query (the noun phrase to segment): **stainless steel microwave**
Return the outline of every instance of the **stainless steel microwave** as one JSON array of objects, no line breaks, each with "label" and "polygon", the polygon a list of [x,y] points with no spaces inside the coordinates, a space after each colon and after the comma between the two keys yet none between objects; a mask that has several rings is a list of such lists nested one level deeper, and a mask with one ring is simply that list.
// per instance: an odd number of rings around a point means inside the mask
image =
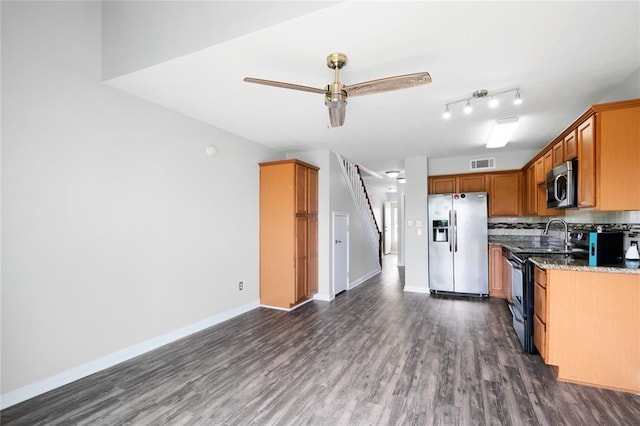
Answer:
[{"label": "stainless steel microwave", "polygon": [[553,168],[546,176],[546,193],[547,207],[559,209],[573,207],[577,207],[577,159],[571,161],[567,161]]}]

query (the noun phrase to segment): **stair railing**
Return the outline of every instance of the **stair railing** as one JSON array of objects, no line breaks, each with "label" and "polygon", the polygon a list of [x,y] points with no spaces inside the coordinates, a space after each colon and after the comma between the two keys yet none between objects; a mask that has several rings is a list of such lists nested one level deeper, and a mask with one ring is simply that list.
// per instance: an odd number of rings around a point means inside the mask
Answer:
[{"label": "stair railing", "polygon": [[382,265],[382,234],[376,220],[360,169],[357,165],[339,154],[337,156],[346,181],[364,227],[367,240],[373,254],[377,259],[378,263]]}]

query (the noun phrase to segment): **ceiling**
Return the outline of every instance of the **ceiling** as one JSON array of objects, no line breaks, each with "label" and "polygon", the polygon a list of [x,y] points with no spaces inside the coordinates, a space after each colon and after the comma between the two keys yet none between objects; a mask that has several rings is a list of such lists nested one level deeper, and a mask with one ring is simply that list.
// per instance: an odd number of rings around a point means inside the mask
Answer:
[{"label": "ceiling", "polygon": [[[248,139],[287,152],[321,149],[333,150],[377,173],[392,169],[403,170],[404,158],[418,156],[441,158],[488,154],[484,145],[495,119],[518,115],[521,123],[504,151],[540,150],[592,104],[599,102],[640,66],[640,2],[474,2],[356,2],[328,3],[325,7],[208,47],[110,80],[109,84]],[[341,72],[341,81],[346,85],[394,75],[428,71],[433,79],[429,85],[348,99],[345,126],[331,129],[323,95],[245,83],[243,78],[248,76],[323,88],[333,80],[333,71],[326,67],[326,56],[334,51],[348,54],[349,62]],[[451,106],[453,116],[447,121],[441,117],[446,103],[469,97],[476,90],[500,91],[519,87],[524,102],[518,106],[512,105],[513,93],[499,97],[501,104],[495,109],[488,108],[485,100],[472,101],[475,110],[469,115],[462,114],[463,103]],[[251,14],[251,2],[246,2],[247,14]]]}]

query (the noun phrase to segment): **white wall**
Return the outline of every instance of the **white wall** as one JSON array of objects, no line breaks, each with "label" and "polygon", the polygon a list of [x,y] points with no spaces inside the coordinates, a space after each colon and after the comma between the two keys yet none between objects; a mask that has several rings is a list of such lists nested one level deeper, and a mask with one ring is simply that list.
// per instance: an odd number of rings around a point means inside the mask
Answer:
[{"label": "white wall", "polygon": [[[350,283],[359,282],[364,278],[371,276],[380,270],[377,257],[372,252],[368,245],[365,231],[357,209],[348,188],[348,184],[345,180],[336,155],[332,154],[330,158],[330,211],[342,212],[349,213],[350,217],[349,223],[350,227],[349,268],[349,277]],[[331,239],[331,232],[327,238]]]},{"label": "white wall", "polygon": [[[2,2],[2,384],[3,404],[19,390],[118,351],[215,316],[258,304],[259,162],[280,159],[283,155],[101,84],[101,4],[97,2]],[[220,153],[212,159],[205,155],[205,147],[214,143]],[[244,281],[244,291],[237,290],[239,280]]]},{"label": "white wall", "polygon": [[[458,174],[480,172],[492,172],[496,171],[520,169],[540,151],[538,150],[510,151],[499,150],[487,150],[485,154],[481,155],[476,155],[445,158],[428,158],[429,175],[434,176],[448,174]],[[470,161],[474,159],[483,159],[486,158],[495,158],[495,169],[471,170],[470,165]]]},{"label": "white wall", "polygon": [[[248,2],[211,1],[102,1],[103,17],[102,21],[103,29],[103,75],[105,80],[120,75],[131,72],[229,40],[322,8],[332,6],[335,2],[252,1]],[[221,58],[222,66],[225,60],[234,60],[231,58]]]},{"label": "white wall", "polygon": [[[428,292],[428,280],[427,207],[427,183],[428,169],[426,157],[413,157],[405,159],[405,174],[406,178],[405,189],[405,202],[404,225],[403,223],[405,241],[404,245],[405,251],[404,259],[405,263],[405,291],[420,292]],[[413,221],[413,226],[408,226],[409,221]],[[421,225],[417,226],[416,221],[420,221]]]},{"label": "white wall", "polygon": [[640,98],[640,67],[633,72],[619,85],[600,101],[599,103],[604,103],[630,99]]}]

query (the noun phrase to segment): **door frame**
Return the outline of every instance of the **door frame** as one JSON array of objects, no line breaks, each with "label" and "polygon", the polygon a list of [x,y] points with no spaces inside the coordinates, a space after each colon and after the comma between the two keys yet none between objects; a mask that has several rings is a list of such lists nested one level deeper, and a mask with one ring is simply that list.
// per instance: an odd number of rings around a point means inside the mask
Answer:
[{"label": "door frame", "polygon": [[336,295],[335,288],[336,260],[335,245],[336,233],[335,220],[337,216],[346,217],[347,225],[346,248],[346,290],[350,290],[349,273],[349,260],[350,218],[350,214],[345,212],[332,211],[331,232],[331,253],[331,257],[332,261],[331,266],[331,294],[334,299]]}]

